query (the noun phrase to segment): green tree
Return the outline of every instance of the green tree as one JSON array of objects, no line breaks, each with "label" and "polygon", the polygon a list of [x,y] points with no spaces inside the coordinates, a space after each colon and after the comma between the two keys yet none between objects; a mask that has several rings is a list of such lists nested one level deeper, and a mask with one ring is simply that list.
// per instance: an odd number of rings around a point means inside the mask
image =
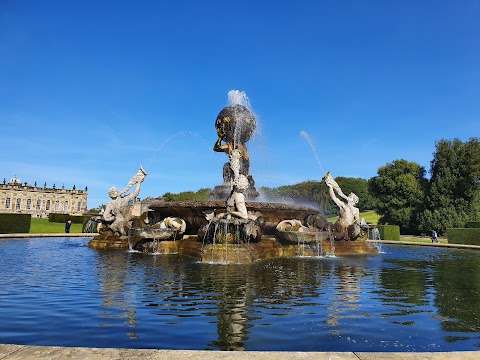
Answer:
[{"label": "green tree", "polygon": [[374,209],[375,203],[375,199],[372,195],[368,187],[368,180],[360,178],[342,177],[336,177],[335,180],[341,188],[343,192],[347,195],[352,192],[356,194],[359,198],[358,208],[363,211]]},{"label": "green tree", "polygon": [[372,178],[368,182],[369,190],[376,199],[375,208],[376,212],[381,216],[379,220],[379,224],[390,224],[399,226],[402,234],[406,233],[413,234],[417,232],[416,225],[416,220],[417,214],[423,204],[427,181],[425,178],[425,169],[417,163],[407,161],[402,159],[393,161],[378,169],[378,175]]},{"label": "green tree", "polygon": [[174,194],[169,192],[165,193],[162,197],[163,197],[164,201],[205,201],[209,199],[209,194],[211,190],[212,189],[206,188],[201,188],[195,192],[193,191],[189,191],[181,192],[177,194]]},{"label": "green tree", "polygon": [[418,227],[427,234],[431,229],[436,229],[440,234],[444,233],[446,228],[453,227],[464,227],[467,221],[477,221],[480,217],[480,145],[479,138],[472,138],[465,143],[457,139],[451,141],[443,139],[436,143],[436,148],[430,169],[430,184],[425,201],[424,211],[419,216]]}]

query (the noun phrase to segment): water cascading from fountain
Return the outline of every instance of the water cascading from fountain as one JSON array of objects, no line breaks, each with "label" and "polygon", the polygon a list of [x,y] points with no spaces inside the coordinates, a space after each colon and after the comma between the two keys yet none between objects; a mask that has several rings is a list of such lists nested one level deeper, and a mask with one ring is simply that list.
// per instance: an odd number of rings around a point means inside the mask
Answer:
[{"label": "water cascading from fountain", "polygon": [[374,227],[372,230],[372,239],[371,239],[375,247],[378,249],[379,253],[382,253],[382,245],[379,241],[381,240],[380,233],[377,227]]},{"label": "water cascading from fountain", "polygon": [[89,219],[86,224],[83,231],[85,233],[97,233],[98,231],[97,229],[100,222],[94,217],[93,217]]},{"label": "water cascading from fountain", "polygon": [[322,239],[320,239],[319,234],[320,233],[316,233],[315,236],[315,242],[317,257],[323,257],[323,246]]},{"label": "water cascading from fountain", "polygon": [[133,251],[133,245],[131,239],[131,233],[132,229],[130,228],[128,231],[128,247],[129,247],[128,251],[131,252]]},{"label": "water cascading from fountain", "polygon": [[331,249],[330,250],[330,255],[329,253],[328,257],[335,257],[335,239],[333,233],[329,229],[328,234],[330,242]]}]

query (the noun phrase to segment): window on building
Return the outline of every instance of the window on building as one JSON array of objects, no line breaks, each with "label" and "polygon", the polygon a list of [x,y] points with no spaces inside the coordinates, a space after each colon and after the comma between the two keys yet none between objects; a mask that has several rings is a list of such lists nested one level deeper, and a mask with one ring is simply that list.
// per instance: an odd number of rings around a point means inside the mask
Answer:
[{"label": "window on building", "polygon": [[27,210],[31,210],[32,206],[32,201],[29,197],[27,200],[26,207]]},{"label": "window on building", "polygon": [[81,211],[81,201],[79,201],[77,205],[77,210],[78,212]]},{"label": "window on building", "polygon": [[11,207],[11,200],[8,196],[6,199],[6,201],[5,205],[6,209],[10,209]]},{"label": "window on building", "polygon": [[16,209],[21,209],[21,199],[19,198],[17,198],[16,203]]},{"label": "window on building", "polygon": [[67,213],[68,211],[68,201],[65,201],[64,204],[64,213]]},{"label": "window on building", "polygon": [[36,203],[36,210],[39,211],[41,210],[41,201],[39,198]]},{"label": "window on building", "polygon": [[50,200],[47,200],[46,205],[46,209],[47,211],[50,210],[51,204]]},{"label": "window on building", "polygon": [[60,211],[60,202],[61,201],[57,200],[55,202],[55,210],[56,212]]}]

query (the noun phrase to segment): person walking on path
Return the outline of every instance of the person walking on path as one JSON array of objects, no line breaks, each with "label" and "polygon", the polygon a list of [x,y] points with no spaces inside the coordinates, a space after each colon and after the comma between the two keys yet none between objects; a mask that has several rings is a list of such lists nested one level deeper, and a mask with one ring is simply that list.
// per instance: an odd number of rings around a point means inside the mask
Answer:
[{"label": "person walking on path", "polygon": [[437,233],[435,230],[432,230],[431,239],[433,244],[435,241],[435,243],[439,243]]}]

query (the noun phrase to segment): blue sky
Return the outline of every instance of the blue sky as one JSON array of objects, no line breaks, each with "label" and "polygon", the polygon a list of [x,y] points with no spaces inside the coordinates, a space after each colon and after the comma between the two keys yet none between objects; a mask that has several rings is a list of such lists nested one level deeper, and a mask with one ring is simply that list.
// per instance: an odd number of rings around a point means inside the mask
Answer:
[{"label": "blue sky", "polygon": [[[222,182],[222,167],[227,155],[212,151],[216,138],[214,123],[217,115],[227,103],[229,90],[240,90],[246,93],[258,118],[258,133],[247,143],[251,159],[251,172],[258,187],[287,185],[309,180],[320,180],[327,170],[334,176],[372,178],[379,167],[398,158],[416,162],[428,169],[437,140],[458,138],[464,141],[480,135],[480,0],[437,1],[361,1],[192,1],[58,1],[0,0],[0,173],[7,181],[15,175],[26,182],[89,189],[89,209],[108,202],[108,190],[112,185],[122,189],[142,164],[148,173],[140,194],[142,198],[218,185]],[[314,147],[300,134],[306,132]]]}]

